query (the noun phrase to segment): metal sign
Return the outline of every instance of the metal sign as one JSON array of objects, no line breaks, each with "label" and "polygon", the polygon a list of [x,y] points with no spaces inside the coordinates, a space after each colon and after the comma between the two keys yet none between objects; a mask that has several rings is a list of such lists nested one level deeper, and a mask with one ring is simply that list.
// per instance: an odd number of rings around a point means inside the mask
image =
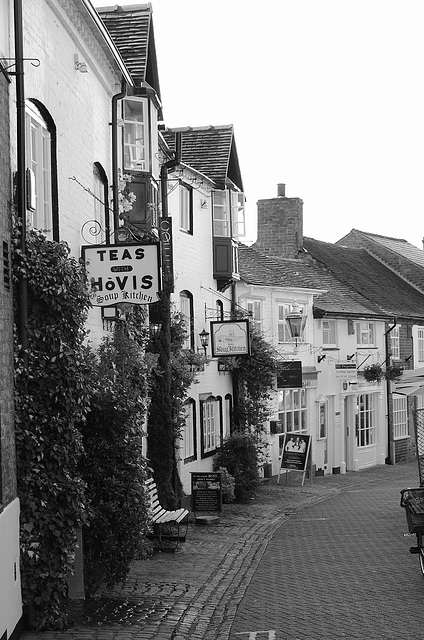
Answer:
[{"label": "metal sign", "polygon": [[191,486],[192,508],[193,512],[205,511],[208,512],[218,512],[222,511],[222,487],[221,472],[191,472]]},{"label": "metal sign", "polygon": [[160,275],[160,262],[159,243],[151,243],[147,244],[120,244],[111,246],[99,245],[82,246],[82,253],[90,289],[90,299],[93,306],[109,306],[120,303],[141,304],[149,304],[157,302],[159,292],[161,288]]},{"label": "metal sign", "polygon": [[336,363],[335,368],[336,378],[341,379],[353,379],[357,377],[357,367],[356,363],[345,362],[347,363]]},{"label": "metal sign", "polygon": [[293,432],[284,434],[282,446],[281,469],[290,469],[304,472],[306,469],[310,444],[310,436]]},{"label": "metal sign", "polygon": [[277,389],[286,388],[302,388],[303,384],[302,375],[302,365],[301,361],[283,361],[278,364],[277,383]]},{"label": "metal sign", "polygon": [[212,357],[224,357],[222,356],[232,357],[250,354],[249,325],[249,320],[240,320],[236,321],[214,321],[210,323],[211,331],[211,341]]}]

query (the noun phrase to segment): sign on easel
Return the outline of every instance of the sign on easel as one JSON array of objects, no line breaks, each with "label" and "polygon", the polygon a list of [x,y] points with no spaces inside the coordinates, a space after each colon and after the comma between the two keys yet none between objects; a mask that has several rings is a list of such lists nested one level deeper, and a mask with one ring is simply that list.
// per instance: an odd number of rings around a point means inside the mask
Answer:
[{"label": "sign on easel", "polygon": [[309,462],[310,480],[312,485],[312,475],[310,449],[310,440],[311,436],[293,432],[289,432],[280,436],[280,447],[281,451],[280,458],[280,465],[277,483],[279,481],[282,468],[286,470],[286,483],[287,479],[288,470],[302,472],[302,486],[303,486]]}]

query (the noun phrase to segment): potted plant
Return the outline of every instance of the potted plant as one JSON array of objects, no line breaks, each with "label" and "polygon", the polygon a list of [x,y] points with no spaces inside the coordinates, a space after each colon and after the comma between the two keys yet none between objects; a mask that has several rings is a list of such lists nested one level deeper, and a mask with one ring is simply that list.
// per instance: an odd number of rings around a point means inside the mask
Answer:
[{"label": "potted plant", "polygon": [[386,380],[396,380],[400,378],[404,370],[404,368],[399,364],[393,364],[386,367],[385,376]]},{"label": "potted plant", "polygon": [[372,364],[364,368],[363,373],[365,380],[369,382],[375,382],[379,383],[382,379],[384,374],[383,370],[380,364]]}]

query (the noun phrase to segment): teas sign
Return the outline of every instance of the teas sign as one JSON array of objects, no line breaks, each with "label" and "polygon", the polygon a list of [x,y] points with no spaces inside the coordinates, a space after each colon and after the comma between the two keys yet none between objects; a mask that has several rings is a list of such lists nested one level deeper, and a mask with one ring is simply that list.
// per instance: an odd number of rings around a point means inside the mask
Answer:
[{"label": "teas sign", "polygon": [[120,303],[143,304],[149,304],[157,301],[160,284],[159,243],[143,244],[135,244],[106,246],[102,245],[94,245],[81,247],[90,289],[90,300],[94,306],[108,306]]}]

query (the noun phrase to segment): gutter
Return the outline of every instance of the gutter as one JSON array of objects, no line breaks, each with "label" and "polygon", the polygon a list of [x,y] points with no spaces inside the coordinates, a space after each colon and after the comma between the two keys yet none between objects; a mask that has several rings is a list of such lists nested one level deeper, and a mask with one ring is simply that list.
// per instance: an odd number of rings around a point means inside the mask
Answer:
[{"label": "gutter", "polygon": [[[391,416],[390,411],[391,382],[390,380],[386,380],[386,391],[387,413],[387,426],[388,448],[388,456],[386,460],[386,464],[395,464],[394,453],[394,441],[392,444],[390,437]],[[385,333],[385,341],[386,359],[385,363],[386,367],[390,357],[388,354],[389,352],[389,335],[392,330],[397,326],[397,321],[394,317],[394,323]]]},{"label": "gutter", "polygon": [[[25,103],[23,57],[23,31],[22,0],[14,0],[14,22],[15,56],[16,95],[17,117],[17,163],[16,186],[16,200],[20,229],[20,248],[22,259],[26,254],[26,165],[25,142]],[[28,365],[28,285],[26,277],[21,271],[18,283],[18,331],[24,370]]]}]

